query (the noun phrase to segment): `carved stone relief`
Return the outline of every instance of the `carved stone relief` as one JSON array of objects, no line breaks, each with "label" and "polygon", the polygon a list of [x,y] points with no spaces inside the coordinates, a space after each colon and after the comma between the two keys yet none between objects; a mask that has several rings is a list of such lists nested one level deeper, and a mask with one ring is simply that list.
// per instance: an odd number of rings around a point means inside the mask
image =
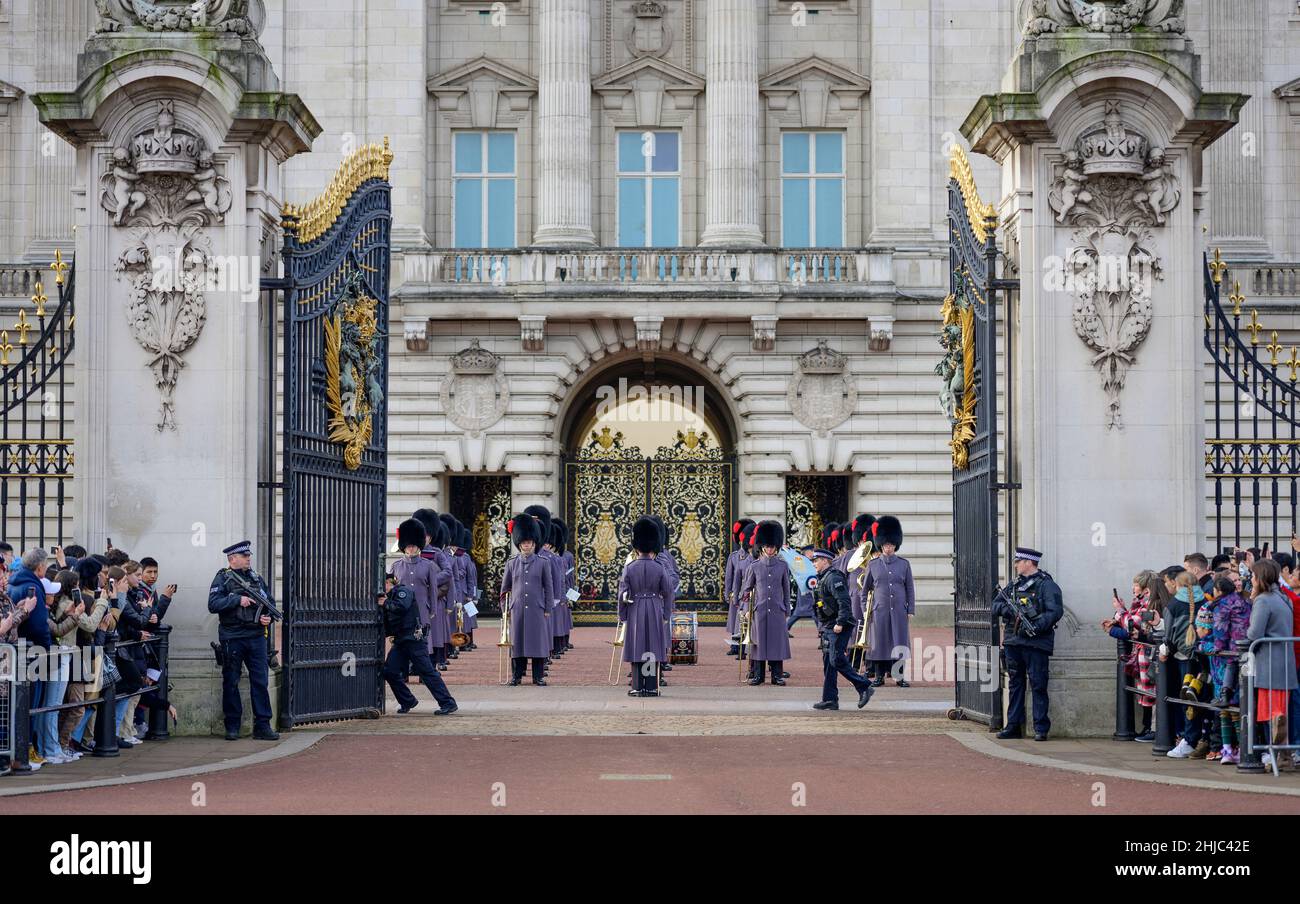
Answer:
[{"label": "carved stone relief", "polygon": [[452,422],[475,438],[502,418],[509,405],[509,388],[507,379],[498,369],[500,357],[480,347],[478,339],[474,339],[469,346],[452,357],[452,373],[441,385],[441,399],[444,410]]},{"label": "carved stone relief", "polygon": [[1127,33],[1142,28],[1171,33],[1184,33],[1186,25],[1183,15],[1183,0],[1079,0],[1031,0],[1022,6],[1024,21],[1024,33],[1031,36],[1079,27],[1097,33]]},{"label": "carved stone relief", "polygon": [[788,400],[793,415],[801,424],[815,431],[817,436],[824,437],[832,429],[847,420],[856,407],[857,389],[852,376],[844,373],[848,357],[829,348],[826,339],[818,340],[818,347],[800,356],[798,368],[789,385]]},{"label": "carved stone relief", "polygon": [[135,27],[156,31],[193,31],[200,30],[223,31],[254,37],[261,33],[266,18],[264,0],[142,0],[94,0],[100,18],[96,26],[96,32],[113,32]]}]

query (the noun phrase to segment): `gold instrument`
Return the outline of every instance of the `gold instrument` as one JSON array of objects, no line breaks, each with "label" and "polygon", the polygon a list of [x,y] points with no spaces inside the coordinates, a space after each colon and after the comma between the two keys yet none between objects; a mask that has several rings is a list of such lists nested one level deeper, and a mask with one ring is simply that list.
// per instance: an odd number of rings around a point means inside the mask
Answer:
[{"label": "gold instrument", "polygon": [[738,661],[739,680],[745,681],[744,666],[746,655],[747,647],[753,644],[752,633],[754,594],[750,591],[746,599],[741,601],[745,608],[740,611],[739,635],[740,634]]},{"label": "gold instrument", "polygon": [[505,681],[504,674],[507,661],[514,659],[510,654],[512,650],[510,609],[509,604],[510,592],[506,591],[501,597],[502,624],[500,637],[497,645],[499,649],[498,663],[499,667],[498,671],[499,683],[504,685]]},{"label": "gold instrument", "polygon": [[851,556],[847,564],[847,569],[850,573],[863,565],[870,555],[872,550],[872,544],[870,540],[864,540],[854,552]]},{"label": "gold instrument", "polygon": [[456,609],[456,621],[457,631],[452,633],[450,640],[451,644],[458,649],[465,646],[469,643],[469,635],[463,632],[464,621],[463,604],[457,604]]},{"label": "gold instrument", "polygon": [[851,649],[854,650],[854,660],[856,670],[864,658],[869,647],[869,633],[871,613],[874,600],[874,587],[867,595],[863,602],[864,617],[860,621]]},{"label": "gold instrument", "polygon": [[614,637],[612,641],[606,641],[612,645],[611,662],[608,681],[611,686],[617,683],[617,669],[618,655],[619,651],[625,644],[627,624],[624,620],[619,620],[615,627]]}]

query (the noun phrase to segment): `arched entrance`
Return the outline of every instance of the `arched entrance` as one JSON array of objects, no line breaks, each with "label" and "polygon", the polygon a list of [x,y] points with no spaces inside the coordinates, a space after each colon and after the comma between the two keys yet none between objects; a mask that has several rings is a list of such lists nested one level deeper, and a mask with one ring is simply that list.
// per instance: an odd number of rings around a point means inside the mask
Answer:
[{"label": "arched entrance", "polygon": [[579,601],[573,606],[576,624],[611,624],[615,617],[618,578],[631,550],[631,527],[640,514],[651,513],[662,517],[669,529],[669,545],[681,574],[677,608],[698,611],[701,625],[725,622],[723,582],[730,545],[729,527],[735,510],[736,470],[733,427],[729,410],[718,392],[689,366],[671,361],[636,358],[612,364],[581,384],[563,422],[562,499],[574,554]]}]

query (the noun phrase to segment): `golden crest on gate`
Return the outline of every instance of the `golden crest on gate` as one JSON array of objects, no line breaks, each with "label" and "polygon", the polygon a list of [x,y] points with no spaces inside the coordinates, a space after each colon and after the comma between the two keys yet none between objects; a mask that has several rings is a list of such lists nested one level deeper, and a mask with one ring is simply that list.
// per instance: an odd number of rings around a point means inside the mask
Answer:
[{"label": "golden crest on gate", "polygon": [[615,525],[609,513],[602,511],[594,531],[593,546],[598,561],[602,564],[608,564],[614,561],[618,548],[618,540]]},{"label": "golden crest on gate", "polygon": [[696,512],[687,512],[680,530],[678,546],[684,560],[689,565],[695,565],[700,559],[705,548],[705,544],[698,515]]},{"label": "golden crest on gate", "polygon": [[344,465],[350,470],[358,469],[364,450],[373,434],[373,414],[383,403],[381,342],[385,335],[378,329],[377,314],[378,301],[361,292],[361,272],[355,271],[350,275],[342,296],[324,320],[324,362],[326,381],[326,402],[330,415],[328,423],[330,441],[344,445]]}]

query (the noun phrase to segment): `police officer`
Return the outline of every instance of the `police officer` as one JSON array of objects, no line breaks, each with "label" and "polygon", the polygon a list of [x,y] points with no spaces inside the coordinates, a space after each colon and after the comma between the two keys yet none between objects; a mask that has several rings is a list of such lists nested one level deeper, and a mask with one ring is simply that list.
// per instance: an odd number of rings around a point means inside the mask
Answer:
[{"label": "police officer", "polygon": [[383,609],[384,634],[392,638],[393,642],[383,669],[383,674],[399,703],[398,712],[404,714],[417,706],[419,702],[407,686],[405,677],[409,668],[417,674],[440,706],[434,715],[449,715],[457,711],[458,707],[430,658],[425,645],[422,613],[414,591],[409,587],[398,583],[390,576],[387,583],[387,594],[378,597],[378,603]]},{"label": "police officer", "polygon": [[1006,624],[1003,643],[1009,686],[1009,699],[1006,727],[996,736],[1000,739],[1022,738],[1025,719],[1025,688],[1026,676],[1032,693],[1035,741],[1046,741],[1050,730],[1048,687],[1048,663],[1054,647],[1054,630],[1064,611],[1061,590],[1050,574],[1038,568],[1043,553],[1026,547],[1016,547],[1014,565],[1018,577],[1012,586],[995,600],[993,610]]},{"label": "police officer", "polygon": [[251,541],[245,540],[222,549],[229,565],[217,573],[210,588],[208,609],[219,616],[219,637],[223,654],[223,708],[227,741],[239,740],[243,709],[239,691],[240,668],[246,664],[249,676],[250,696],[254,714],[254,739],[276,741],[280,736],[271,727],[272,712],[270,703],[266,631],[272,620],[274,601],[267,583],[251,568]]},{"label": "police officer", "polygon": [[823,658],[824,678],[822,700],[812,706],[819,710],[839,710],[837,676],[842,675],[850,682],[858,694],[858,708],[864,707],[874,694],[871,682],[851,668],[846,652],[856,621],[853,613],[847,578],[843,572],[832,565],[836,556],[824,549],[816,549],[811,554],[817,574],[815,592],[817,597],[814,611],[823,639]]}]

